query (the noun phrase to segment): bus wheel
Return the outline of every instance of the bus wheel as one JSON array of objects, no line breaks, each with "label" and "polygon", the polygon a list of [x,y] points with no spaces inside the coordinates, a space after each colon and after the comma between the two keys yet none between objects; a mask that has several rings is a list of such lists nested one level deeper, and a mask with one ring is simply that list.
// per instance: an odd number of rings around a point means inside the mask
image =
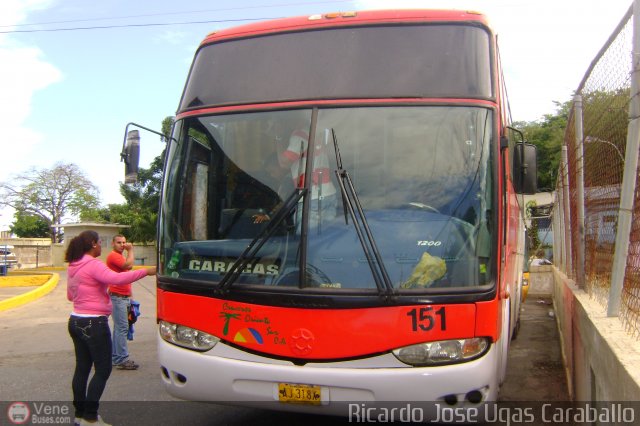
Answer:
[{"label": "bus wheel", "polygon": [[520,318],[518,318],[512,334],[511,340],[515,340],[517,337],[520,329],[521,323]]}]

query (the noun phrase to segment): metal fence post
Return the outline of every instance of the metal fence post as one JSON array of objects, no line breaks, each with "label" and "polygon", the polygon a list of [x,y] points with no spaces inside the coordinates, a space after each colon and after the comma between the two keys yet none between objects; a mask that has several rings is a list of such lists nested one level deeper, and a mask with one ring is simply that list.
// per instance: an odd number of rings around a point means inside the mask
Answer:
[{"label": "metal fence post", "polygon": [[577,260],[576,275],[576,279],[577,283],[580,288],[585,288],[585,214],[584,166],[583,127],[583,121],[582,98],[581,94],[575,94],[574,99],[575,146],[576,170],[577,209],[578,245],[576,253]]},{"label": "metal fence post", "polygon": [[565,229],[567,220],[564,205],[564,192],[562,184],[563,168],[561,164],[559,172],[559,184],[560,188],[557,192],[558,219],[559,225],[557,234],[560,245],[560,253],[559,262],[560,268],[566,275],[567,273],[566,261],[567,257],[566,253],[567,245]]},{"label": "metal fence post", "polygon": [[640,0],[634,0],[633,7],[633,32],[632,55],[631,86],[629,112],[629,121],[626,144],[624,168],[617,228],[615,243],[615,247],[607,316],[618,316],[620,310],[621,296],[625,276],[632,219],[632,215],[637,174],[638,159],[640,144],[640,63]]},{"label": "metal fence post", "polygon": [[558,202],[557,189],[553,194],[553,206],[551,215],[552,219],[552,239],[553,261],[556,267],[560,268],[562,256],[561,253],[561,247],[562,239],[559,235],[561,230],[560,220],[559,219],[561,215]]},{"label": "metal fence post", "polygon": [[573,277],[571,233],[570,195],[569,180],[569,171],[567,145],[563,145],[561,154],[562,156],[562,172],[563,170],[562,178],[563,178],[562,182],[563,192],[562,196],[563,200],[565,241],[564,243],[565,249],[565,267],[567,276]]}]

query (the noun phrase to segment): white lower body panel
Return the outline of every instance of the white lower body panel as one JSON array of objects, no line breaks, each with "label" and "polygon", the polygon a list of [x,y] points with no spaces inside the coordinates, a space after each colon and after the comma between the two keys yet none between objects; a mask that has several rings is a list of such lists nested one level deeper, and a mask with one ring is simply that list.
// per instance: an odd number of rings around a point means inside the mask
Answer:
[{"label": "white lower body panel", "polygon": [[[268,358],[248,353],[221,343],[206,353],[197,352],[176,346],[159,339],[158,350],[160,364],[163,369],[162,378],[168,392],[177,398],[196,401],[209,401],[224,404],[242,405],[281,410],[340,415],[348,415],[349,405],[366,403],[379,404],[418,402],[437,403],[449,408],[478,407],[478,391],[483,402],[497,400],[499,376],[499,357],[494,344],[482,358],[465,363],[436,367],[410,367],[400,362],[391,353],[364,359],[326,363],[309,363],[301,367],[287,361]],[[322,399],[320,405],[308,405],[296,403],[281,403],[278,398],[278,383],[315,385],[320,387]],[[475,397],[469,402],[470,393]]]}]

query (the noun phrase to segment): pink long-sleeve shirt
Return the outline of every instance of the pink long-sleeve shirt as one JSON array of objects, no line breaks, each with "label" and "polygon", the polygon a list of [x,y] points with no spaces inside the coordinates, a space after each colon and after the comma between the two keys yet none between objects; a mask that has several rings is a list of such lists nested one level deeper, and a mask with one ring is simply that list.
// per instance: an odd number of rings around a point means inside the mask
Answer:
[{"label": "pink long-sleeve shirt", "polygon": [[118,273],[111,270],[99,259],[86,254],[80,259],[70,263],[68,268],[67,291],[67,299],[73,302],[73,311],[78,314],[97,315],[110,315],[112,311],[112,304],[107,289],[109,284],[122,284],[134,282],[147,275],[147,269],[142,269]]}]

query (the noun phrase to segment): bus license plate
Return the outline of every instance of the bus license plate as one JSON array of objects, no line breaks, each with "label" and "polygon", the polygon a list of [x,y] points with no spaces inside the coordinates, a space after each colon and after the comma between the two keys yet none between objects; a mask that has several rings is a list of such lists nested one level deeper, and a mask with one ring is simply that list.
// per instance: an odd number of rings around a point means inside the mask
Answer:
[{"label": "bus license plate", "polygon": [[321,390],[320,386],[298,384],[278,383],[278,394],[280,402],[319,405],[321,404]]}]

